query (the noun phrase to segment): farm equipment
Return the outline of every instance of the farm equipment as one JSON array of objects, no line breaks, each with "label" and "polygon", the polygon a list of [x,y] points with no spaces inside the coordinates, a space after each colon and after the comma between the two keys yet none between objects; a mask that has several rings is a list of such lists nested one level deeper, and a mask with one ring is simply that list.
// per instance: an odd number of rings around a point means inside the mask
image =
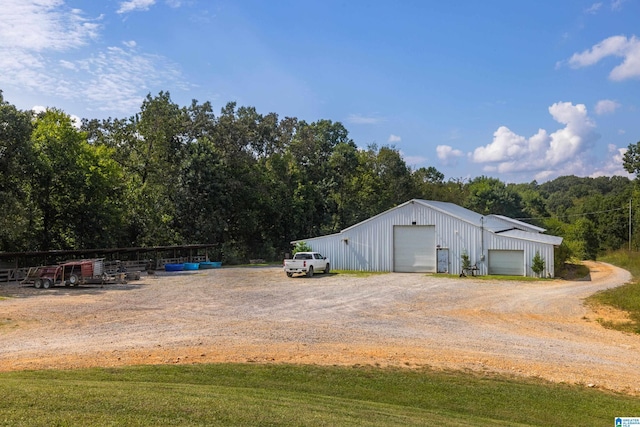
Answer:
[{"label": "farm equipment", "polygon": [[29,269],[25,278],[21,283],[24,284],[33,284],[35,288],[42,288],[47,289],[55,285],[74,286],[89,284],[104,284],[114,278],[105,272],[104,263],[104,259],[86,259],[84,260],[69,261],[53,266],[45,266],[33,267]]}]

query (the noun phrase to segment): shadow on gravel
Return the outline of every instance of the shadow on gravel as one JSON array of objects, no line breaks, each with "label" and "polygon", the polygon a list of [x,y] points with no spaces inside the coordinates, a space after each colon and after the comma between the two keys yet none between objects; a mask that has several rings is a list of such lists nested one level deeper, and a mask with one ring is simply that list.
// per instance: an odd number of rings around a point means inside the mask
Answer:
[{"label": "shadow on gravel", "polygon": [[[557,277],[569,281],[592,281],[591,272],[587,266],[580,264],[565,263],[562,269],[557,273]],[[595,269],[594,272],[598,272]]]},{"label": "shadow on gravel", "polygon": [[314,280],[321,279],[324,277],[332,277],[337,275],[337,273],[333,273],[331,272],[329,273],[316,273],[311,277],[309,277],[303,274],[294,275],[289,279],[299,279]]},{"label": "shadow on gravel", "polygon": [[121,284],[85,285],[71,287],[59,286],[55,286],[48,289],[37,289],[32,285],[21,285],[18,283],[4,285],[0,286],[0,297],[13,298],[24,298],[51,295],[61,296],[76,295],[94,295],[109,292],[117,292],[134,290],[152,283],[149,279],[138,281]]}]

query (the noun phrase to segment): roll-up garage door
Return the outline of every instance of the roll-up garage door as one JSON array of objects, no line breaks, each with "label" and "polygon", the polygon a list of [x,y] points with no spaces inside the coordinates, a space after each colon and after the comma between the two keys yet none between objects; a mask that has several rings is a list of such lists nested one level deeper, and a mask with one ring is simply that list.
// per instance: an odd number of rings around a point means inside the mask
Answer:
[{"label": "roll-up garage door", "polygon": [[489,256],[488,271],[490,275],[511,275],[524,276],[524,251],[520,250],[489,250]]},{"label": "roll-up garage door", "polygon": [[435,226],[402,226],[396,225],[394,228],[394,271],[399,272],[436,272],[436,256],[435,233]]}]

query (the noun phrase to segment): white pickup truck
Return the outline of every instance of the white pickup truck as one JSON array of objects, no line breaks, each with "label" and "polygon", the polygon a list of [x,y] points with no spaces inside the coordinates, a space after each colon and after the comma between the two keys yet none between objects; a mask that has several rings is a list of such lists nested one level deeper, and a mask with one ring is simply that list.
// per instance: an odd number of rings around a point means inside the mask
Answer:
[{"label": "white pickup truck", "polygon": [[330,263],[328,259],[317,252],[299,252],[294,255],[293,259],[285,259],[283,264],[285,273],[288,277],[292,277],[294,273],[304,273],[308,277],[313,277],[314,272],[321,271],[324,273],[329,273],[330,269]]}]

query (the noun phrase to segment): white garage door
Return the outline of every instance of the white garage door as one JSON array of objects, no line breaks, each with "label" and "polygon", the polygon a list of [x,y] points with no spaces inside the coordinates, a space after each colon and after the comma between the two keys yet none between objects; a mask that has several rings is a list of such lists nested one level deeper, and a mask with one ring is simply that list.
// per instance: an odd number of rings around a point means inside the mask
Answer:
[{"label": "white garage door", "polygon": [[435,233],[435,226],[394,226],[394,271],[399,272],[436,272],[436,256]]},{"label": "white garage door", "polygon": [[511,275],[524,276],[524,251],[520,250],[489,250],[489,275]]}]

